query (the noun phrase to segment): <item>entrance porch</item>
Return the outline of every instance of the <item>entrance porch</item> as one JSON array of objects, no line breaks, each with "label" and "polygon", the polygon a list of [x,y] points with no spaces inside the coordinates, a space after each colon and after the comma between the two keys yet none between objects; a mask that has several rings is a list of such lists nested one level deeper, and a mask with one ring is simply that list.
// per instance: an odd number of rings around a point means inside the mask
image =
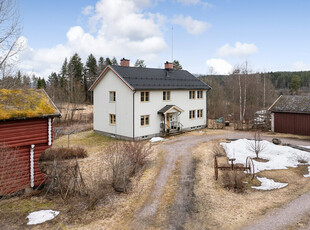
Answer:
[{"label": "entrance porch", "polygon": [[182,109],[174,105],[167,105],[160,110],[157,112],[162,116],[161,119],[162,121],[160,125],[161,129],[161,133],[165,135],[174,133],[178,133],[182,131],[183,126],[181,122],[180,123],[180,119],[179,115],[183,112],[185,112]]}]

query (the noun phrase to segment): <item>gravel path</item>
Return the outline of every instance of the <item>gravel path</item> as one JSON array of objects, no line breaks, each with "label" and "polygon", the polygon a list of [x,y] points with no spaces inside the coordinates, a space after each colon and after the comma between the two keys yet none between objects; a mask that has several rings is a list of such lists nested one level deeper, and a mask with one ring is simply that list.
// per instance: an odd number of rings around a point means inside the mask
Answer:
[{"label": "gravel path", "polygon": [[[243,230],[265,230],[267,229],[271,230],[284,229],[289,226],[296,224],[300,219],[304,217],[304,215],[310,212],[310,193],[307,193],[292,201],[290,203],[267,214],[262,218],[257,221],[253,224],[247,227],[243,228]],[[309,229],[309,226],[303,229]]]},{"label": "gravel path", "polygon": [[[187,135],[174,138],[176,139],[169,140],[162,144],[162,148],[166,153],[163,165],[155,181],[153,190],[148,200],[141,210],[135,215],[136,229],[147,229],[154,223],[153,218],[156,213],[165,186],[169,177],[173,171],[177,160],[181,158],[180,170],[181,172],[180,179],[175,201],[171,208],[168,229],[183,229],[183,225],[187,217],[190,213],[193,184],[195,171],[192,156],[191,149],[200,143],[220,138],[232,138],[236,139],[243,138],[252,138],[254,133],[246,132],[226,132],[225,134],[217,135]],[[305,212],[310,211],[310,194],[300,197],[301,200],[289,207],[288,213],[283,212],[283,219],[279,222],[285,222],[282,220],[290,220],[284,216],[292,215],[292,221],[296,221],[298,214],[291,215],[293,212],[299,205],[305,207],[305,205],[301,205],[308,199],[307,209],[300,209],[300,215]],[[310,145],[310,142],[301,140],[281,138],[282,142],[298,145]],[[278,218],[270,216],[268,219],[262,221],[267,224],[262,226],[262,228],[255,227],[255,229],[270,229],[268,225],[272,222],[272,218]],[[273,137],[267,136],[262,136],[262,139],[271,141]],[[271,214],[274,215],[281,215],[279,214]]]}]

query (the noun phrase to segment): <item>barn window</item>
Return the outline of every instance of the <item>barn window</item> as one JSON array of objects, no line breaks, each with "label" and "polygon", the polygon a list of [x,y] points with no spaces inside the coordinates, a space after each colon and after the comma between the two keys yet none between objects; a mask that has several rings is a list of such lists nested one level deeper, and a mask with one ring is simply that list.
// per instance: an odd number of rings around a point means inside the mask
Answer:
[{"label": "barn window", "polygon": [[169,101],[170,99],[170,93],[171,95],[170,91],[163,91],[163,100],[165,101]]},{"label": "barn window", "polygon": [[140,125],[143,126],[148,126],[149,124],[150,117],[149,119],[149,117],[151,116],[147,115],[142,115],[140,119]]},{"label": "barn window", "polygon": [[190,90],[189,93],[189,99],[195,99],[195,91],[194,90]]},{"label": "barn window", "polygon": [[149,100],[149,94],[151,94],[147,91],[142,91],[140,94],[141,98],[141,102],[148,102]]},{"label": "barn window", "polygon": [[115,125],[116,123],[116,115],[114,114],[109,114],[109,117],[110,125]]},{"label": "barn window", "polygon": [[189,119],[194,119],[195,117],[195,110],[190,110],[189,113]]},{"label": "barn window", "polygon": [[115,102],[116,100],[116,92],[114,91],[110,91],[109,94],[109,101],[111,102]]}]

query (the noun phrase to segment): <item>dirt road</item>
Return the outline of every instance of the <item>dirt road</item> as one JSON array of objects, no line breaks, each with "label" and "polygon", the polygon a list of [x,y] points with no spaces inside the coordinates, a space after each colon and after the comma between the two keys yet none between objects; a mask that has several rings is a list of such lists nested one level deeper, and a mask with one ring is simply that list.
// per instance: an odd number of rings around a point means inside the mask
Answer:
[{"label": "dirt road", "polygon": [[[162,144],[162,148],[166,153],[163,165],[155,181],[153,190],[148,200],[135,216],[135,228],[138,229],[156,228],[167,229],[182,229],[186,219],[194,209],[192,201],[193,197],[193,186],[195,171],[195,164],[192,157],[192,149],[200,143],[220,138],[252,138],[253,133],[243,132],[227,132],[227,131],[220,134],[204,135],[187,135],[174,138],[176,139],[169,140]],[[158,213],[160,202],[169,178],[176,167],[176,162],[179,162],[180,171],[179,169],[179,176],[178,187],[175,191],[175,197],[173,203],[165,213]],[[309,145],[309,141],[305,141],[294,139],[282,139],[283,142],[299,145]],[[167,215],[168,212],[168,215],[166,223],[158,223],[159,221],[154,217],[162,215]],[[261,137],[266,140],[270,140],[274,137],[266,136]]]}]

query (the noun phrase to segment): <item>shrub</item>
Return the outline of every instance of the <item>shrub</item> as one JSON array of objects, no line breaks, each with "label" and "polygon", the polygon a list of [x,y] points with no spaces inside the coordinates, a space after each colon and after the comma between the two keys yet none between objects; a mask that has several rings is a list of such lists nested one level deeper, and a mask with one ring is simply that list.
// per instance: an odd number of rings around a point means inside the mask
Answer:
[{"label": "shrub", "polygon": [[84,148],[78,147],[74,147],[68,148],[61,147],[57,148],[50,148],[45,151],[41,154],[40,161],[47,161],[57,159],[59,160],[66,159],[80,158],[84,158],[88,157],[88,153],[87,152]]},{"label": "shrub", "polygon": [[122,192],[127,192],[127,188],[131,177],[133,176],[142,168],[146,161],[147,156],[151,155],[151,146],[146,144],[142,142],[114,142],[106,148],[105,160],[107,167],[111,174],[112,186],[115,191]]},{"label": "shrub", "polygon": [[244,192],[246,188],[244,181],[246,176],[245,175],[243,172],[235,171],[223,171],[222,176],[222,182],[224,187],[229,190],[232,190],[239,193]]}]

